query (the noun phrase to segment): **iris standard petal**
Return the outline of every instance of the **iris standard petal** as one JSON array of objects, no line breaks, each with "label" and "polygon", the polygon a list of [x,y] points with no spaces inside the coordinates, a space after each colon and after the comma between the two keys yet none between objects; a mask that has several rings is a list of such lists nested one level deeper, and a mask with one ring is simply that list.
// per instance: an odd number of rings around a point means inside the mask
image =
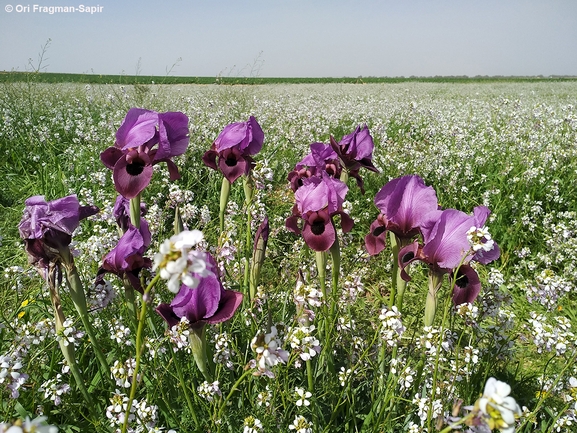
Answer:
[{"label": "iris standard petal", "polygon": [[390,230],[394,231],[399,237],[413,237],[427,218],[427,214],[437,209],[438,205],[437,197],[434,189],[425,185],[424,181],[419,176],[413,175],[409,175],[394,179],[387,183],[376,195],[374,201],[376,205],[392,224]]},{"label": "iris standard petal", "polygon": [[198,286],[194,289],[190,289],[188,286],[182,285],[177,295],[171,304],[176,315],[180,317],[185,317],[192,323],[211,317],[214,315],[218,308],[221,296],[222,286],[216,275],[212,274],[200,279]]},{"label": "iris standard petal", "polygon": [[122,124],[116,132],[116,141],[115,146],[123,150],[136,148],[150,142],[154,139],[157,134],[156,126],[158,122],[158,113],[154,111],[137,108],[131,108],[128,112]]},{"label": "iris standard petal", "polygon": [[154,160],[164,160],[175,156],[182,155],[186,150],[189,144],[189,137],[188,118],[183,112],[167,112],[158,114],[159,122],[159,148]]},{"label": "iris standard petal", "polygon": [[243,150],[246,155],[254,155],[258,153],[262,148],[264,140],[264,133],[261,127],[256,120],[254,116],[250,116],[248,123],[250,133],[248,143],[246,147]]},{"label": "iris standard petal", "polygon": [[433,239],[425,239],[425,244],[423,248],[423,253],[428,259],[430,264],[434,264],[443,269],[455,269],[463,262],[470,253],[471,247],[467,238],[466,233],[473,224],[473,217],[454,209],[447,209],[442,212],[439,219],[436,224],[436,229],[432,230],[433,235]]}]

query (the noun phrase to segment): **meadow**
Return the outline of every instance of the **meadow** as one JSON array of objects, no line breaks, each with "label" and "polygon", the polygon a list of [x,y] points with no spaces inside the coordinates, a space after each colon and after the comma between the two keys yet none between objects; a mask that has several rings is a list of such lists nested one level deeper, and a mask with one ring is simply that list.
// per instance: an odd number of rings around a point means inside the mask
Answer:
[{"label": "meadow", "polygon": [[[241,85],[40,83],[33,80],[0,82],[0,396],[0,421],[40,417],[63,432],[117,431],[242,432],[400,432],[469,431],[569,432],[577,429],[577,340],[573,327],[577,322],[577,82],[456,82],[343,83]],[[126,280],[107,273],[106,284],[94,284],[104,258],[121,238],[114,207],[118,195],[111,170],[103,165],[100,154],[115,143],[115,134],[133,106],[157,112],[183,112],[189,119],[190,142],[184,153],[173,158],[182,178],[172,182],[166,164],[155,164],[151,182],[139,195],[152,236],[144,254],[152,260],[174,232],[199,229],[204,239],[195,247],[213,254],[223,288],[244,294],[241,304],[229,320],[194,328],[184,322],[169,329],[156,308],[174,297],[158,273],[146,268],[139,276],[146,296],[126,290]],[[473,303],[454,306],[450,294],[461,282],[445,274],[438,292],[436,315],[427,317],[430,267],[417,261],[406,268],[411,277],[400,303],[397,257],[401,246],[391,234],[382,253],[369,255],[364,241],[380,211],[374,198],[389,181],[414,174],[435,190],[438,206],[471,214],[478,205],[491,209],[485,225],[501,252],[498,259],[486,264],[471,261],[482,288]],[[374,142],[372,161],[379,173],[361,169],[365,193],[349,177],[347,195],[340,208],[355,224],[343,234],[345,215],[336,218],[337,241],[328,252],[316,252],[286,226],[296,200],[287,176],[310,151],[309,144],[338,141],[366,123]],[[61,284],[44,280],[28,262],[18,228],[27,198],[41,194],[48,201],[75,194],[81,205],[96,205],[101,211],[83,220],[73,236],[70,248],[90,313],[85,318],[76,309],[75,288],[62,264]],[[253,115],[265,135],[250,175],[231,182],[228,198],[223,205],[223,174],[203,164],[203,156],[228,124],[247,121]],[[507,384],[521,411],[513,426],[500,424],[507,410],[481,410],[491,376]],[[270,228],[263,261],[252,251],[256,233],[266,216]],[[54,292],[58,288],[64,324],[55,315]],[[67,347],[72,347],[79,372],[72,371]],[[256,261],[262,262],[257,285],[251,273]]]}]

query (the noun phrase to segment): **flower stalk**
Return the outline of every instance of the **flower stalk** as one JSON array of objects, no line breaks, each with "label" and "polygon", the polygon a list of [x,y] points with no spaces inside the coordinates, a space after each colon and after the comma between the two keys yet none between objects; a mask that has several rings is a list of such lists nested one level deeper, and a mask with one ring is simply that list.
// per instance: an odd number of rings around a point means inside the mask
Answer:
[{"label": "flower stalk", "polygon": [[207,350],[205,326],[201,326],[203,327],[190,329],[192,331],[189,335],[189,343],[197,366],[207,382],[213,382],[212,367],[207,356]]},{"label": "flower stalk", "polygon": [[219,221],[220,225],[219,226],[221,234],[224,232],[224,226],[225,214],[230,193],[230,189],[231,183],[227,178],[223,178],[221,188],[220,200]]},{"label": "flower stalk", "polygon": [[437,294],[442,284],[443,278],[443,274],[439,272],[435,272],[434,270],[430,270],[428,280],[428,290],[425,307],[424,322],[425,326],[432,326],[434,321],[435,316],[437,307]]}]

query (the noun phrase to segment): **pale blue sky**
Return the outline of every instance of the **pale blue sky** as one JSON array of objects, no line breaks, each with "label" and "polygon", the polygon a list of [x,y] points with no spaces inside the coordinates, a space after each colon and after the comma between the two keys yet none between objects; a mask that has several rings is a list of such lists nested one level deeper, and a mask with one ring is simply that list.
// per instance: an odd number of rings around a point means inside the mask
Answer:
[{"label": "pale blue sky", "polygon": [[[52,41],[47,54],[47,71],[106,74],[135,74],[140,60],[140,75],[163,75],[181,57],[171,75],[208,76],[317,77],[473,75],[577,75],[577,0],[571,0],[325,0],[187,0],[126,2],[103,0],[86,3],[81,0],[38,0],[29,4],[18,0],[0,0],[0,70],[25,70],[30,57],[35,62],[41,47],[50,37]],[[35,6],[102,6],[101,13],[44,13],[32,11]],[[29,5],[30,12],[17,12]]]}]

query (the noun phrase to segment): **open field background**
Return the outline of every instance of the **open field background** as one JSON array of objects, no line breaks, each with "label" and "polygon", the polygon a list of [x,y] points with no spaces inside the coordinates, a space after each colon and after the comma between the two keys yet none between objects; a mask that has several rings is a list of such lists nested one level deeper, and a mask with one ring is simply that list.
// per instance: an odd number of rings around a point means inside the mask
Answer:
[{"label": "open field background", "polygon": [[551,76],[547,77],[541,76],[528,77],[494,76],[480,76],[470,77],[466,76],[404,77],[372,77],[310,78],[293,78],[289,77],[277,78],[255,76],[247,77],[240,76],[194,77],[168,75],[164,76],[82,74],[33,72],[0,71],[0,82],[32,81],[44,83],[68,83],[133,85],[138,84],[249,84],[314,84],[331,83],[354,84],[379,83],[421,82],[442,83],[500,83],[513,82],[522,83],[545,82],[570,82],[577,81],[577,77],[567,76]]},{"label": "open field background", "polygon": [[[17,228],[26,197],[45,194],[47,201],[75,193],[82,203],[100,206],[102,213],[82,226],[73,243],[87,288],[103,256],[119,239],[111,211],[116,197],[111,174],[100,162],[99,153],[114,143],[114,134],[130,107],[183,112],[190,118],[190,145],[185,155],[175,158],[183,179],[169,185],[164,165],[157,170],[152,183],[143,196],[154,237],[151,253],[171,234],[175,205],[179,206],[187,227],[203,229],[209,247],[217,244],[220,174],[205,167],[200,159],[225,125],[255,116],[265,132],[265,145],[257,158],[256,179],[263,183],[252,211],[255,222],[267,214],[272,228],[263,278],[263,290],[272,309],[272,323],[292,324],[295,312],[292,297],[299,268],[307,275],[307,284],[315,285],[314,255],[283,226],[294,202],[286,177],[314,141],[327,143],[331,134],[338,140],[366,122],[376,143],[373,160],[381,173],[362,173],[367,194],[363,195],[351,183],[346,208],[356,222],[352,232],[342,237],[342,289],[339,314],[343,321],[336,346],[340,368],[358,367],[345,387],[318,368],[312,406],[300,408],[291,402],[294,386],[307,386],[301,369],[285,365],[276,379],[254,378],[232,402],[234,410],[221,412],[222,397],[210,401],[196,395],[193,402],[202,418],[202,431],[239,430],[248,416],[260,418],[267,432],[280,427],[283,432],[298,413],[313,421],[315,431],[360,431],[374,402],[376,375],[370,336],[390,289],[390,251],[372,258],[365,253],[363,240],[378,213],[372,198],[388,180],[407,174],[417,174],[436,190],[440,205],[470,213],[476,205],[487,205],[492,212],[487,226],[502,252],[500,260],[479,270],[484,289],[476,304],[479,311],[474,321],[452,314],[449,334],[443,342],[443,357],[423,369],[418,360],[427,356],[422,320],[427,280],[416,271],[406,296],[403,323],[407,330],[396,352],[387,352],[387,367],[400,364],[386,404],[391,409],[367,431],[433,431],[436,417],[450,412],[457,398],[473,405],[490,375],[508,381],[519,404],[526,408],[520,431],[570,431],[574,429],[577,367],[575,363],[577,312],[577,82],[566,79],[477,82],[385,82],[302,84],[265,84],[229,86],[184,84],[158,85],[151,76],[131,84],[90,84],[19,81],[0,73],[0,268],[4,271],[0,278],[0,354],[8,352],[24,331],[23,322],[35,323],[50,315],[46,291],[38,277],[28,269]],[[48,338],[21,360],[29,377],[15,400],[0,382],[0,418],[42,412],[66,431],[91,431],[99,421],[70,417],[70,411],[83,411],[75,392],[64,394],[58,406],[37,388],[61,369],[53,341]],[[148,357],[141,397],[159,406],[159,424],[184,431],[194,431],[194,423],[181,394],[168,395],[154,384],[177,381],[170,370],[171,343],[163,338],[164,324],[155,316],[156,331],[149,334],[154,347],[170,348],[161,355]],[[220,385],[225,397],[252,355],[246,344],[267,321],[266,307],[247,307],[220,331],[230,335],[232,369],[220,366]],[[225,286],[237,289],[242,273],[244,226],[242,187],[234,184],[227,222],[232,248]],[[97,315],[110,357],[125,362],[132,349],[106,337],[114,321],[127,316],[117,300]],[[418,377],[433,372],[444,385],[437,391]],[[202,381],[193,367],[185,371],[193,393]],[[95,393],[105,407],[112,391],[94,383]],[[256,405],[258,394],[269,390],[273,394],[271,407]],[[473,350],[475,361],[464,361]],[[85,369],[96,368],[85,358]]]}]

